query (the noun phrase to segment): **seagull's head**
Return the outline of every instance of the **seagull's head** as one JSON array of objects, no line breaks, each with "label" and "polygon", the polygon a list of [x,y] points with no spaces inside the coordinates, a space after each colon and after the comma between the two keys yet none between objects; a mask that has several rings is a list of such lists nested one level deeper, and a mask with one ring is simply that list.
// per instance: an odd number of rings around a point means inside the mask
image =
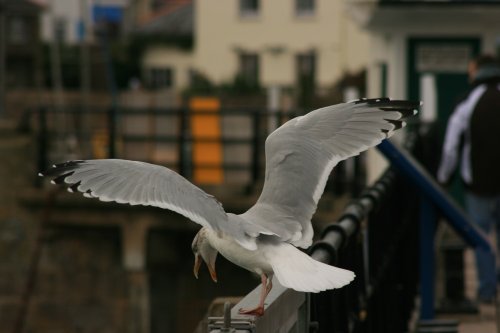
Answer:
[{"label": "seagull's head", "polygon": [[198,278],[199,269],[203,260],[206,264],[210,273],[211,278],[215,282],[217,282],[217,277],[215,269],[215,263],[218,251],[212,247],[207,238],[205,228],[202,228],[196,235],[192,243],[192,250],[195,257],[195,260],[193,272],[196,278]]}]

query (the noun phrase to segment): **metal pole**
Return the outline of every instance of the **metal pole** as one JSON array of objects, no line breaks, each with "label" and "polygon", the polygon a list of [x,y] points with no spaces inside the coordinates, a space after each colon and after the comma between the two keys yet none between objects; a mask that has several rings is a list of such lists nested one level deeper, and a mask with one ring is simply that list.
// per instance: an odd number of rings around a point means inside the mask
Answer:
[{"label": "metal pole", "polygon": [[108,112],[108,158],[112,159],[116,158],[116,117],[117,119],[116,112],[117,114],[116,108],[113,104],[109,109]]},{"label": "metal pole", "polygon": [[108,25],[104,18],[99,18],[98,27],[100,37],[102,54],[106,68],[106,76],[108,83],[108,85],[112,100],[112,106],[114,107],[118,106],[118,89],[117,85],[113,66],[108,33]]},{"label": "metal pole", "polygon": [[62,76],[61,62],[60,47],[60,43],[65,41],[60,41],[56,30],[57,22],[54,11],[53,4],[51,1],[49,12],[51,22],[52,30],[52,41],[50,44],[51,68],[52,72],[52,83],[55,100],[56,107],[60,113],[61,118],[58,126],[67,127],[67,119],[63,111],[64,102],[64,98]]},{"label": "metal pole", "polygon": [[6,116],[5,105],[5,92],[6,86],[5,81],[6,69],[5,71],[6,65],[5,67],[6,59],[6,49],[5,51],[6,45],[5,20],[6,14],[5,16],[6,9],[5,0],[0,0],[0,118]]},{"label": "metal pole", "polygon": [[180,128],[178,138],[179,165],[178,170],[179,174],[188,179],[192,177],[191,166],[191,143],[190,139],[191,137],[189,127],[189,108],[181,108],[178,113]]},{"label": "metal pole", "polygon": [[[44,107],[40,107],[38,110],[38,119],[39,127],[38,132],[39,130],[38,137],[38,163],[37,167],[39,171],[45,170],[48,166],[48,137],[47,114],[47,109]],[[36,177],[35,185],[38,187],[42,187],[42,180],[40,177]]]},{"label": "metal pole", "polygon": [[101,43],[102,56],[103,56],[106,67],[106,75],[111,96],[111,105],[109,113],[109,145],[109,158],[116,158],[116,133],[117,123],[118,93],[113,66],[108,36],[108,25],[104,18],[98,18],[99,22],[99,31]]},{"label": "metal pole", "polygon": [[90,25],[88,0],[80,0],[80,9],[82,29],[82,34],[80,42],[80,66],[81,98],[82,112],[78,126],[78,138],[80,141],[80,152],[86,154],[90,154],[90,151],[85,151],[82,142],[86,140],[86,136],[91,127],[89,117],[89,107],[91,83],[91,74],[89,40]]},{"label": "metal pole", "polygon": [[253,129],[252,152],[252,182],[251,187],[255,186],[260,177],[260,133],[261,113],[259,110],[255,110],[253,116]]},{"label": "metal pole", "polygon": [[81,49],[81,89],[83,104],[85,111],[88,107],[88,103],[90,88],[90,65],[89,42],[89,27],[90,23],[88,11],[88,0],[80,0],[81,24],[82,24]]},{"label": "metal pole", "polygon": [[224,323],[223,328],[219,331],[222,333],[230,333],[235,332],[235,330],[231,328],[231,303],[227,301],[227,302],[224,303]]}]

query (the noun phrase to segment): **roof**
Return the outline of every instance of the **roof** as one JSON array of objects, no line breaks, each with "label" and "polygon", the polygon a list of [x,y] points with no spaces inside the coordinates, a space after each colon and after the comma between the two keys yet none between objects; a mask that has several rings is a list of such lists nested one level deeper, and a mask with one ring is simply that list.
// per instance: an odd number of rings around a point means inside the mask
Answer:
[{"label": "roof", "polygon": [[4,4],[5,7],[7,11],[12,12],[33,12],[37,13],[42,10],[45,9],[45,5],[44,1],[38,0],[6,0]]},{"label": "roof", "polygon": [[379,4],[384,5],[424,5],[437,6],[458,5],[500,5],[500,0],[380,0]]},{"label": "roof", "polygon": [[48,5],[46,0],[27,0],[25,1],[39,7],[40,8],[46,8]]},{"label": "roof", "polygon": [[194,20],[193,14],[194,8],[192,0],[171,0],[166,3],[166,5],[149,17],[145,18],[136,31],[138,34],[158,34],[182,36],[190,36],[193,34]]}]

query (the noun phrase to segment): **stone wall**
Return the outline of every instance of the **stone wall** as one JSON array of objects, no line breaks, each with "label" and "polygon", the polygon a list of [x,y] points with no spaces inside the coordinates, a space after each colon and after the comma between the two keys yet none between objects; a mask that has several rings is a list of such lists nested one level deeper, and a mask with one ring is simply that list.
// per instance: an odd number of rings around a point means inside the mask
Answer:
[{"label": "stone wall", "polygon": [[[244,295],[259,283],[251,274],[219,257],[217,264],[219,283],[212,283],[205,266],[201,269],[199,281],[192,276],[193,256],[190,248],[192,239],[198,227],[180,216],[160,209],[117,205],[86,199],[77,194],[70,195],[63,191],[58,194],[48,220],[42,224],[49,192],[56,188],[48,185],[38,189],[34,188],[36,176],[36,141],[29,135],[18,134],[10,123],[0,134],[0,333],[101,333],[192,332],[203,317],[211,300],[218,296]],[[14,329],[24,305],[28,305],[20,326],[22,330]],[[233,207],[229,204],[225,206],[233,211],[241,211],[248,207]],[[34,277],[31,289],[28,284],[30,274]],[[231,200],[241,205],[243,200]]]},{"label": "stone wall", "polygon": [[16,133],[14,124],[0,119],[0,332],[11,332],[18,312],[20,299],[26,284],[26,278],[36,236],[36,222],[32,215],[24,210],[18,204],[18,198],[24,189],[31,186],[34,178],[33,149],[31,137]]},{"label": "stone wall", "polygon": [[46,233],[35,289],[26,322],[26,332],[127,332],[127,318],[129,314],[128,275],[122,267],[120,257],[120,240],[119,229],[113,228],[62,227],[51,227]]},{"label": "stone wall", "polygon": [[[128,318],[130,313],[128,273],[121,267],[121,256],[120,230],[116,228],[96,227],[62,227],[53,226],[45,227],[41,236],[41,246],[37,248],[37,241],[41,231],[41,221],[43,210],[32,209],[22,204],[23,194],[33,188],[34,181],[36,177],[34,141],[31,136],[17,133],[12,124],[3,121],[0,125],[0,315],[0,332],[127,332]],[[32,273],[35,278],[29,287],[29,278]],[[40,260],[34,263],[38,254]],[[14,327],[23,328],[16,331]]]}]

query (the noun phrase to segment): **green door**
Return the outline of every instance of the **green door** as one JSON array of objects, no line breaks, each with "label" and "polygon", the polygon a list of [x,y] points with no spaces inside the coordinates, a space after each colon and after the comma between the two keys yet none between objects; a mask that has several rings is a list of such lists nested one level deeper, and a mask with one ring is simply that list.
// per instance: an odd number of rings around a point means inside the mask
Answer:
[{"label": "green door", "polygon": [[435,78],[437,94],[437,119],[441,127],[445,128],[446,122],[455,105],[460,98],[468,90],[467,62],[479,53],[480,45],[480,38],[410,38],[408,41],[409,58],[408,65],[408,95],[410,99],[421,99],[420,84],[421,76],[425,74],[432,74]]}]

